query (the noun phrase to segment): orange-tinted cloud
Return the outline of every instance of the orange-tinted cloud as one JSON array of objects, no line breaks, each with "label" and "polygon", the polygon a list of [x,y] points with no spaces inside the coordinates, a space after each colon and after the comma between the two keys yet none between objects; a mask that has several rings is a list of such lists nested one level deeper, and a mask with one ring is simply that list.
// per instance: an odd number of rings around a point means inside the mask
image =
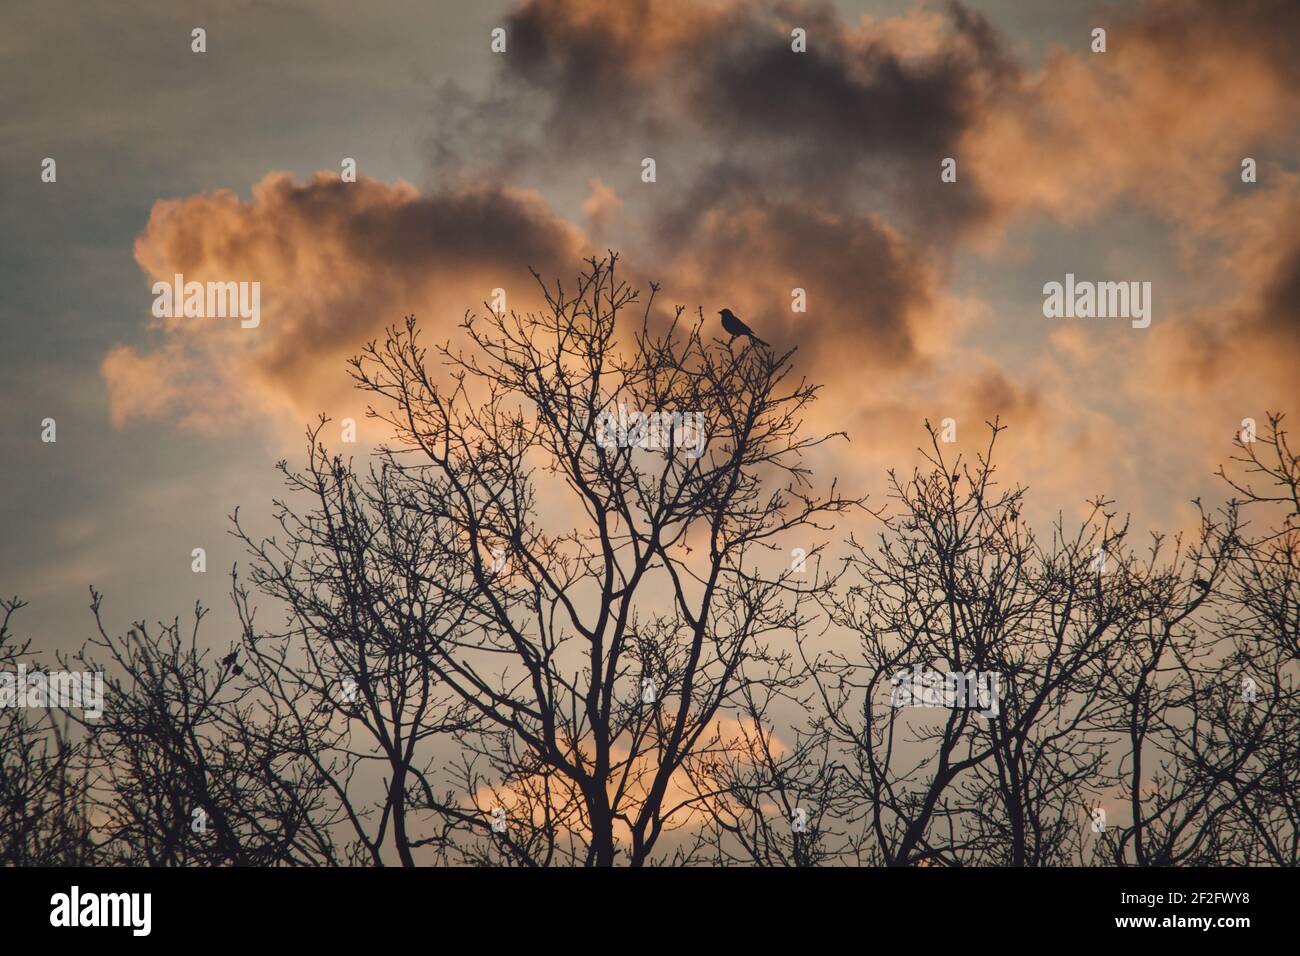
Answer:
[{"label": "orange-tinted cloud", "polygon": [[[739,0],[674,0],[669,6],[530,0],[509,20],[510,55],[501,58],[504,87],[536,107],[539,137],[524,150],[531,171],[588,184],[586,197],[563,211],[499,181],[422,194],[413,187],[319,176],[306,186],[272,174],[246,203],[227,192],[159,203],[136,251],[149,278],[261,279],[265,318],[257,331],[200,319],[161,323],[157,347],[120,346],[104,362],[115,422],[174,412],[189,426],[218,427],[240,411],[300,423],[352,401],[342,362],[385,325],[414,310],[434,330],[449,329],[500,285],[515,309],[529,305],[528,265],[554,278],[571,276],[589,245],[617,244],[637,283],[662,282],[661,304],[734,309],[777,346],[799,344],[799,370],[828,385],[811,423],[851,431],[850,465],[876,475],[919,441],[921,419],[958,418],[967,437],[994,413],[1013,425],[1006,441],[1025,477],[1053,495],[1089,493],[1136,480],[1168,485],[1222,454],[1219,422],[1300,399],[1289,364],[1296,342],[1300,249],[1291,226],[1300,201],[1296,180],[1268,156],[1300,129],[1293,3],[1150,2],[1098,21],[1108,28],[1108,52],[1092,55],[1083,31],[1032,71],[1018,64],[993,25],[961,6],[845,22],[828,6]],[[1159,287],[1154,327],[1114,336],[1095,326],[1060,326],[1044,335],[1036,356],[1007,357],[1008,318],[949,288],[954,256],[979,249],[992,270],[1015,274],[999,238],[1028,220],[1100,225],[1111,212],[1136,204],[1166,225],[1177,261],[1165,266],[1207,282],[1212,294],[1193,309],[1172,307],[1168,287]],[[1259,153],[1260,183],[1240,184],[1240,159]],[[640,158],[659,157],[659,182],[639,182]],[[939,160],[959,159],[958,184],[939,182]],[[807,30],[807,53],[789,49],[794,26]],[[807,313],[789,308],[796,287],[807,293]],[[1174,473],[1151,472],[1161,455],[1178,463]],[[485,142],[516,133],[485,123]],[[1033,290],[1050,277],[1020,275]]]},{"label": "orange-tinted cloud", "polygon": [[1289,2],[1224,3],[1154,0],[1123,16],[1097,18],[1108,29],[1107,52],[1091,53],[1088,36],[1077,36],[1073,50],[1054,49],[1041,72],[1023,76],[971,125],[961,145],[970,172],[995,207],[1005,212],[1042,212],[1064,221],[1088,220],[1118,200],[1138,200],[1170,219],[1190,224],[1209,219],[1227,197],[1243,156],[1293,134],[1300,111],[1299,58],[1300,8]]},{"label": "orange-tinted cloud", "polygon": [[[182,273],[186,281],[255,281],[261,284],[261,324],[244,329],[236,318],[165,318],[154,322],[159,344],[151,350],[117,346],[103,362],[114,422],[120,425],[132,417],[178,414],[193,426],[216,429],[240,423],[249,415],[292,418],[295,428],[314,415],[352,401],[344,361],[406,313],[421,313],[433,339],[440,340],[471,310],[492,297],[492,289],[505,289],[509,308],[526,309],[539,300],[527,267],[546,275],[570,273],[584,248],[584,236],[533,193],[487,184],[427,195],[404,183],[389,185],[363,178],[351,184],[324,173],[301,185],[285,174],[271,173],[255,186],[250,202],[225,191],[157,203],[134,252],[151,285]],[[146,314],[152,299],[143,299],[141,312]]]},{"label": "orange-tinted cloud", "polygon": [[[1036,372],[1048,386],[1053,427],[1033,441],[1038,445],[1060,444],[1059,475],[1071,459],[1083,472],[1111,479],[1100,487],[1188,489],[1188,496],[1213,486],[1209,477],[1241,418],[1300,404],[1294,357],[1300,336],[1300,248],[1293,225],[1300,206],[1300,181],[1274,158],[1293,154],[1300,124],[1300,6],[1266,0],[1238,4],[1156,0],[1095,20],[1107,29],[1107,52],[1093,54],[1086,33],[1050,53],[1041,71],[1020,74],[967,128],[961,142],[962,168],[990,204],[981,242],[991,265],[1005,251],[997,244],[1006,227],[1040,216],[1075,227],[1108,228],[1109,218],[1132,206],[1164,223],[1175,258],[1172,282],[1157,283],[1155,324],[1141,333],[1115,335],[1088,325],[1056,329]],[[1135,260],[1125,278],[1150,277],[1157,264]],[[1258,182],[1242,183],[1243,158],[1257,160]],[[1187,306],[1190,289],[1206,290]]]}]

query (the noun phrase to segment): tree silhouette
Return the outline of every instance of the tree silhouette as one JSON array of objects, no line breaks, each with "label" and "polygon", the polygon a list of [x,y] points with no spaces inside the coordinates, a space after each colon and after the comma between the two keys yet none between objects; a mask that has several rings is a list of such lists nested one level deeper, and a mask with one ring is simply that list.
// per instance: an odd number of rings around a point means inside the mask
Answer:
[{"label": "tree silhouette", "polygon": [[[414,317],[367,345],[349,367],[384,443],[361,465],[327,448],[324,417],[308,431],[305,464],[279,463],[287,494],[274,503],[275,535],[265,538],[231,517],[249,564],[231,575],[239,638],[218,649],[199,640],[205,609],[195,606],[193,626],[137,622],[118,635],[92,590],[96,637],[63,664],[107,672],[104,715],[97,719],[20,708],[0,710],[0,852],[5,862],[131,865],[690,865],[1294,865],[1298,860],[1300,466],[1278,415],[1219,472],[1231,496],[1189,536],[1134,541],[1128,522],[1102,497],[1073,525],[1060,514],[1042,536],[1027,523],[1028,489],[1001,483],[995,462],[1000,421],[979,453],[954,457],[932,428],[920,467],[889,474],[889,500],[876,510],[812,475],[819,448],[844,434],[809,434],[804,418],[819,389],[794,375],[794,355],[708,336],[703,311],[659,310],[621,280],[613,257],[589,260],[571,290],[535,275],[546,307],[533,314],[467,314],[460,344],[425,345]],[[35,659],[9,628],[20,600],[0,604],[0,671]]]},{"label": "tree silhouette", "polygon": [[[0,712],[0,860],[9,865],[80,865],[91,862],[83,745],[73,739],[67,718],[60,720],[53,708],[25,708],[8,703]],[[15,613],[27,605],[21,599],[0,599],[0,672],[16,675],[19,663],[35,670],[38,662],[30,652],[30,641],[19,641],[10,626]]]},{"label": "tree silhouette", "polygon": [[[370,345],[352,365],[355,379],[376,401],[369,414],[393,435],[365,477],[313,440],[307,473],[285,475],[312,506],[300,514],[279,503],[280,542],[255,542],[240,530],[253,555],[252,584],[289,606],[289,630],[262,634],[244,614],[251,679],[286,712],[301,713],[304,700],[321,701],[322,723],[343,718],[382,752],[385,792],[374,837],[358,836],[376,862],[390,822],[392,844],[404,864],[424,845],[460,862],[645,864],[663,833],[685,823],[706,794],[693,785],[693,767],[744,746],[733,717],[738,704],[756,693],[780,694],[799,681],[792,655],[771,640],[801,621],[801,609],[824,582],[798,587],[787,568],[764,571],[764,559],[788,533],[855,505],[834,491],[815,497],[803,455],[830,437],[803,437],[799,418],[817,389],[790,380],[789,358],[704,340],[703,317],[687,328],[679,308],[661,332],[652,332],[651,296],[638,322],[629,312],[638,295],[616,279],[616,259],[592,260],[571,295],[540,283],[548,308],[539,315],[468,317],[463,326],[473,351],[425,350],[413,318]],[[602,422],[620,408],[698,416],[704,432],[650,424],[619,441]],[[433,765],[437,737],[455,739],[451,777]],[[412,834],[409,818],[417,810],[433,821],[429,836]],[[343,759],[344,777],[368,758],[355,753]],[[539,518],[542,500],[563,519],[548,524]],[[352,704],[337,697],[345,680],[356,688]],[[332,780],[340,770],[315,767]]]}]

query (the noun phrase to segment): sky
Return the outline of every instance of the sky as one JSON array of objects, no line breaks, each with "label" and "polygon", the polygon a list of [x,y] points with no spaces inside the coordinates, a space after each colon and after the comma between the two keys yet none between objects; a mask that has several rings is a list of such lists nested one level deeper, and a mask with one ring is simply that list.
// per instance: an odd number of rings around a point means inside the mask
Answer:
[{"label": "sky", "polygon": [[[1192,520],[1191,498],[1221,494],[1213,474],[1244,419],[1300,409],[1295,360],[1300,331],[1300,6],[1292,2],[970,3],[531,0],[523,3],[140,2],[119,6],[14,0],[0,12],[0,475],[0,592],[29,600],[17,629],[42,649],[75,649],[90,633],[88,586],[102,590],[111,626],[185,616],[197,601],[228,612],[229,568],[243,556],[228,532],[230,513],[269,529],[278,458],[302,459],[304,429],[319,413],[361,421],[359,455],[373,441],[343,363],[386,326],[414,312],[433,338],[454,338],[463,315],[503,288],[513,309],[536,305],[528,267],[552,278],[575,275],[584,256],[614,248],[634,283],[660,282],[662,299],[711,316],[728,306],[777,347],[797,346],[796,368],[826,386],[809,426],[847,432],[851,440],[827,466],[851,489],[881,499],[887,467],[910,467],[926,421],[955,420],[958,453],[974,454],[993,415],[1006,424],[999,474],[1030,487],[1030,518],[1081,515],[1086,498],[1105,493],[1143,529],[1178,531]],[[217,318],[155,318],[153,283],[179,274],[196,281],[259,281],[260,324]],[[1071,274],[1081,281],[1150,283],[1151,319],[1045,317],[1044,287]],[[212,641],[231,639],[229,614],[216,614]],[[193,548],[206,549],[208,572],[191,571]],[[357,181],[341,181],[343,159],[356,160]],[[792,311],[792,289],[806,290],[807,311]],[[192,51],[194,28],[206,30],[206,51]],[[44,419],[56,420],[56,442],[42,441]],[[55,159],[55,182],[42,181],[44,159]]]}]

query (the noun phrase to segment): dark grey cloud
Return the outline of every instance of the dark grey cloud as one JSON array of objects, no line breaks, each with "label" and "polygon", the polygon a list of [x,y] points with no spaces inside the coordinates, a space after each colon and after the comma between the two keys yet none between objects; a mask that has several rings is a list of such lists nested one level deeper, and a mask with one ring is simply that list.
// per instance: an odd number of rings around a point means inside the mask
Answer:
[{"label": "dark grey cloud", "polygon": [[[1020,73],[1000,36],[983,16],[957,3],[948,10],[946,31],[923,50],[902,49],[897,31],[846,24],[828,4],[740,3],[728,6],[628,3],[598,18],[585,0],[530,0],[510,19],[511,54],[501,59],[506,76],[523,95],[534,97],[546,151],[534,161],[569,163],[640,149],[639,155],[670,155],[674,175],[711,176],[719,164],[746,171],[766,189],[839,208],[854,205],[883,212],[935,236],[952,236],[987,213],[987,203],[965,181],[939,189],[939,161],[956,153],[962,135],[1000,91],[1015,83]],[[807,32],[807,52],[791,51],[791,29],[797,25]]]}]

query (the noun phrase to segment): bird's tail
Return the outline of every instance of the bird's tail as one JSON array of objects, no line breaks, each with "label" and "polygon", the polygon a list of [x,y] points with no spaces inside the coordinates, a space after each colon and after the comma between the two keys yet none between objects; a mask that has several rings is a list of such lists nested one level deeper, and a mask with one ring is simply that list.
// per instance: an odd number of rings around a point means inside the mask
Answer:
[{"label": "bird's tail", "polygon": [[763,340],[756,335],[751,332],[749,335],[750,339],[754,342],[765,347],[770,348],[770,344]]}]

